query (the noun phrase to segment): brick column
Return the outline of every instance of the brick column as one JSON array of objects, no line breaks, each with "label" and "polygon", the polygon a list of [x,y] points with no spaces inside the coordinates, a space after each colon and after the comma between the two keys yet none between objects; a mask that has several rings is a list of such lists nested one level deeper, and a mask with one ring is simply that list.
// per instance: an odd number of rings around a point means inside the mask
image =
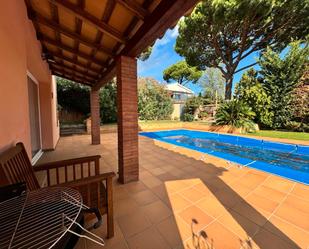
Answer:
[{"label": "brick column", "polygon": [[100,111],[99,94],[99,90],[97,90],[91,89],[90,97],[91,115],[91,132],[92,144],[95,145],[100,144]]},{"label": "brick column", "polygon": [[117,110],[118,114],[117,118],[118,126],[118,156],[119,178],[120,183],[126,183],[132,181],[137,181],[139,178],[138,144],[138,124],[137,101],[137,68],[136,59],[131,57],[121,56],[117,62]]}]

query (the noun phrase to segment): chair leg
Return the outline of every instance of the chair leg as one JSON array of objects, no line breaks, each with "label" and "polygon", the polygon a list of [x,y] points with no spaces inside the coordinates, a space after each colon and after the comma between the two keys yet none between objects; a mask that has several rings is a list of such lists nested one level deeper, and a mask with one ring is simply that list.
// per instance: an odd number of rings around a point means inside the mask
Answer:
[{"label": "chair leg", "polygon": [[113,210],[113,197],[112,182],[112,178],[110,177],[108,178],[107,179],[107,238],[112,238],[114,235],[114,227]]}]

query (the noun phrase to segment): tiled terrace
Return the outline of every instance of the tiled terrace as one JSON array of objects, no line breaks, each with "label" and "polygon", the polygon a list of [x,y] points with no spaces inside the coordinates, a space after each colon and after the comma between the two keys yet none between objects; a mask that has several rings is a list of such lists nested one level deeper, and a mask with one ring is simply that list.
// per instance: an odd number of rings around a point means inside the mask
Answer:
[{"label": "tiled terrace", "polygon": [[[140,181],[122,185],[118,184],[115,178],[114,191],[115,237],[107,241],[106,249],[143,249],[188,248],[193,249],[218,248],[309,248],[309,187],[275,176],[248,168],[240,168],[235,165],[229,165],[226,161],[193,151],[154,141],[140,136],[139,140],[140,166]],[[61,138],[55,151],[46,153],[41,160],[46,161],[61,159],[71,157],[98,154],[102,154],[101,171],[117,170],[117,143],[116,134],[105,134],[101,136],[102,145],[90,145],[90,136],[83,135]],[[93,243],[80,238],[77,248],[100,248]],[[100,236],[105,234],[105,225],[96,231]],[[205,231],[204,236],[198,236],[201,230]]]}]

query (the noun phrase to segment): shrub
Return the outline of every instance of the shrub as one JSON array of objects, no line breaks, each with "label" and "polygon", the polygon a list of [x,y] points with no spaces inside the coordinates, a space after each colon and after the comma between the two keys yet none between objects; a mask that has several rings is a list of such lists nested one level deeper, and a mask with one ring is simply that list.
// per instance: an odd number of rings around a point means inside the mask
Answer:
[{"label": "shrub", "polygon": [[200,111],[198,115],[199,119],[201,119],[202,120],[207,118],[208,116],[208,115],[207,111]]},{"label": "shrub", "polygon": [[88,115],[90,111],[90,88],[63,78],[57,77],[57,92],[58,104],[64,109],[68,111],[71,111],[78,112],[84,115]]},{"label": "shrub", "polygon": [[[203,102],[203,98],[200,96],[194,96],[192,97],[187,99],[185,104],[181,118],[181,120],[186,121],[192,121],[194,120],[194,116],[195,112],[200,106]],[[189,116],[190,114],[192,117],[193,118],[188,118]],[[189,115],[186,115],[187,114]],[[186,119],[188,120],[185,120]]]},{"label": "shrub", "polygon": [[117,87],[115,82],[114,81],[106,85],[100,89],[100,112],[101,122],[104,123],[112,123],[117,121]]},{"label": "shrub", "polygon": [[168,93],[165,89],[163,85],[159,84],[156,80],[149,78],[143,78],[139,79],[138,98],[138,106],[139,118],[142,120],[158,120],[169,119],[173,111],[173,106],[172,101]]},{"label": "shrub", "polygon": [[[89,115],[90,111],[90,88],[63,78],[57,77],[57,95],[59,107],[69,112],[77,112],[83,114],[85,117]],[[116,95],[117,91],[115,82],[110,83],[101,88],[100,93],[100,106],[101,122],[106,123],[115,122],[117,114]]]},{"label": "shrub", "polygon": [[240,128],[244,129],[244,131],[250,132],[255,131],[255,124],[253,121],[255,114],[250,107],[243,103],[243,102],[236,99],[237,100],[232,100],[221,104],[216,114],[216,124],[219,125],[229,125],[236,128]]},{"label": "shrub", "polygon": [[305,123],[293,121],[289,121],[291,122],[288,122],[286,128],[289,130],[300,132],[309,132],[309,125]]},{"label": "shrub", "polygon": [[189,122],[195,121],[194,120],[194,115],[193,115],[189,113],[184,113],[182,117],[182,121]]}]

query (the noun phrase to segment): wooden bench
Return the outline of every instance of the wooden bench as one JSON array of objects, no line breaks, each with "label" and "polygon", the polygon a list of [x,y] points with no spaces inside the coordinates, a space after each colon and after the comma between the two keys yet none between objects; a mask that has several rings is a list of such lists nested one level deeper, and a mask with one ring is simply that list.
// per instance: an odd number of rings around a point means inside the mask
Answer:
[{"label": "wooden bench", "polygon": [[90,207],[98,207],[102,214],[107,214],[107,238],[113,237],[114,233],[113,212],[113,199],[112,180],[116,173],[111,172],[100,174],[99,160],[101,156],[99,155],[52,162],[38,165],[39,166],[32,166],[25,149],[24,145],[18,142],[15,146],[3,152],[0,156],[0,186],[22,182],[25,182],[29,191],[41,188],[34,172],[41,172],[45,174],[46,178],[46,182],[45,186],[59,186],[70,187],[78,190],[82,195],[84,204]]}]

